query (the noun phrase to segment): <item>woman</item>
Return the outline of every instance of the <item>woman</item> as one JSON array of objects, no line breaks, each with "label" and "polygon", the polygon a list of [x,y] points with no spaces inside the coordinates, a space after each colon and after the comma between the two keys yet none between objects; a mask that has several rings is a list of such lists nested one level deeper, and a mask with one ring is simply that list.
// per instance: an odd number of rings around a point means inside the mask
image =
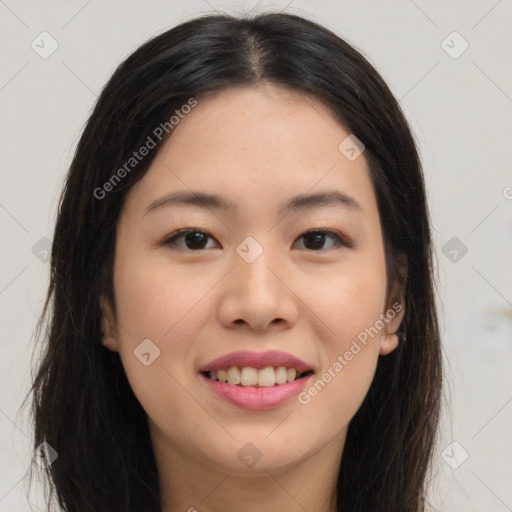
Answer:
[{"label": "woman", "polygon": [[269,13],[245,18],[214,14],[188,21],[148,41],[121,64],[103,90],[80,139],[62,195],[53,242],[50,289],[37,333],[47,319],[44,353],[33,383],[34,447],[43,452],[50,493],[67,512],[283,510],[334,511],[425,511],[427,478],[438,425],[441,383],[441,355],[434,294],[429,220],[420,161],[410,129],[394,97],[374,68],[352,47],[329,30],[293,14]]}]

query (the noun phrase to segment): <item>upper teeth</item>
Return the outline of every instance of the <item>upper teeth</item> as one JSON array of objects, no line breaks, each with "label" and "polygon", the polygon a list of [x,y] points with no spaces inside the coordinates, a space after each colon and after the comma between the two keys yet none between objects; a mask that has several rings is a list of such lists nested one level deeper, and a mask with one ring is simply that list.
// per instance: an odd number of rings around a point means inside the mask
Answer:
[{"label": "upper teeth", "polygon": [[278,367],[269,366],[259,370],[252,367],[242,367],[240,371],[239,367],[233,366],[226,370],[222,369],[215,371],[210,371],[209,375],[212,380],[219,380],[219,382],[226,382],[233,385],[251,386],[270,387],[276,384],[283,384],[287,382],[292,382],[300,375],[295,368],[287,368],[282,366]]}]

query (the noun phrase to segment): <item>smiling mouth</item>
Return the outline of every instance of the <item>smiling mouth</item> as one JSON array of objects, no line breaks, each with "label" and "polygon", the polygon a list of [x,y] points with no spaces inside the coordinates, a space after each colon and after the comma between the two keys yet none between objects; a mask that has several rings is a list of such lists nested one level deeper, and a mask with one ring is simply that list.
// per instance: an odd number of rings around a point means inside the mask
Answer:
[{"label": "smiling mouth", "polygon": [[228,368],[211,371],[203,371],[199,373],[214,381],[220,382],[242,387],[268,388],[285,384],[290,383],[313,374],[313,370],[309,370],[301,372],[293,368],[287,368],[283,366],[276,367],[270,366],[260,369],[246,366],[241,368],[234,366]]}]

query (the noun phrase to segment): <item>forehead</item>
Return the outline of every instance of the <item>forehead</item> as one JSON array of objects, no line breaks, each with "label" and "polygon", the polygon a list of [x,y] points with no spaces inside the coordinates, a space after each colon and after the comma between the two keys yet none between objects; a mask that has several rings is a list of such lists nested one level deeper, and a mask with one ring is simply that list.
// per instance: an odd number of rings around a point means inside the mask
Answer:
[{"label": "forehead", "polygon": [[183,191],[199,190],[224,196],[234,203],[258,206],[275,203],[276,212],[286,197],[333,188],[349,196],[356,196],[365,210],[374,202],[373,190],[364,154],[354,160],[348,159],[339,148],[351,134],[339,122],[325,103],[310,95],[278,86],[265,84],[257,87],[233,87],[197,98],[197,105],[187,114],[182,116],[158,154],[144,177],[130,193],[144,200],[144,208],[166,193],[178,190]]},{"label": "forehead", "polygon": [[[252,156],[259,156],[261,165],[266,156],[268,160],[275,159],[278,155],[290,162],[309,158],[304,164],[317,163],[319,151],[337,154],[340,134],[349,135],[335,119],[329,108],[319,99],[305,93],[284,88],[280,86],[266,84],[255,87],[234,87],[209,94],[198,99],[198,106],[180,121],[164,149],[170,151],[175,156],[182,156],[191,147],[196,146],[200,151],[186,157],[190,161],[196,156],[201,159],[207,152],[225,160],[237,158],[244,160],[244,155],[249,151]],[[247,161],[246,166],[251,164]]]}]

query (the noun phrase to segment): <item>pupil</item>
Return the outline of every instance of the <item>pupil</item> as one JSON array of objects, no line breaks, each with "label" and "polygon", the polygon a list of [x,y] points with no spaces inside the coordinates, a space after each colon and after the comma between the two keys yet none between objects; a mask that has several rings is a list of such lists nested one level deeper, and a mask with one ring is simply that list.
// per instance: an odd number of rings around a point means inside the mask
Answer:
[{"label": "pupil", "polygon": [[[304,237],[305,242],[305,246],[309,249],[317,249],[322,248],[324,239],[325,238],[325,234],[321,233],[318,233],[314,234],[309,234]],[[313,239],[315,240],[312,244],[307,242],[309,238],[309,240]],[[315,241],[316,243],[320,242],[318,246],[315,247]]]},{"label": "pupil", "polygon": [[[202,249],[205,244],[204,243],[206,238],[204,234],[199,232],[191,232],[186,235],[186,240],[187,244],[193,246],[188,248],[191,248]],[[201,244],[201,242],[201,237],[203,237],[203,239]]]}]

